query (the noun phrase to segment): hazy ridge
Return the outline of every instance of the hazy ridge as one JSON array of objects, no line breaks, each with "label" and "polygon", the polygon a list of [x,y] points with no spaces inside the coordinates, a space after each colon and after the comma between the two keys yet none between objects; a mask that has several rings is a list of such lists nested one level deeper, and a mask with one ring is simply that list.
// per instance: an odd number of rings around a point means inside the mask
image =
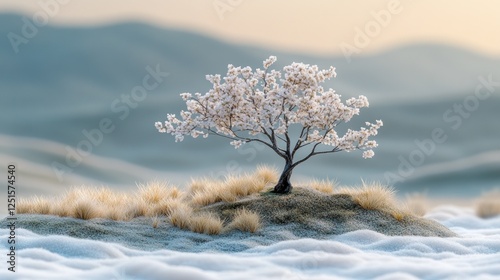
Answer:
[{"label": "hazy ridge", "polygon": [[[478,100],[478,108],[466,118],[452,112],[444,116],[453,106],[473,97],[480,77],[500,82],[500,59],[481,55],[450,46],[425,44],[406,46],[375,55],[355,57],[350,64],[342,57],[319,57],[268,50],[251,46],[233,45],[197,34],[176,30],[162,29],[138,23],[126,23],[100,27],[41,27],[36,35],[15,54],[7,38],[9,31],[19,34],[23,23],[18,15],[0,14],[0,32],[4,39],[0,41],[0,90],[2,97],[0,116],[0,156],[3,161],[18,163],[19,185],[24,195],[58,193],[71,185],[85,183],[110,185],[114,187],[128,188],[151,177],[183,183],[191,176],[218,176],[230,172],[249,169],[260,163],[274,164],[281,169],[280,159],[260,147],[248,146],[237,152],[224,140],[213,137],[203,140],[188,140],[175,144],[173,138],[157,133],[153,122],[165,119],[166,113],[178,113],[184,106],[179,96],[181,92],[206,92],[210,85],[205,79],[206,74],[225,73],[227,64],[248,65],[254,68],[262,67],[261,61],[271,55],[278,56],[277,68],[295,60],[325,67],[333,64],[337,69],[338,77],[327,84],[346,97],[363,94],[371,100],[371,107],[349,123],[349,127],[358,127],[366,121],[383,120],[385,124],[376,139],[379,143],[375,158],[363,161],[360,153],[342,153],[313,159],[296,169],[296,178],[315,177],[336,179],[341,184],[358,184],[360,179],[386,181],[387,171],[405,179],[395,184],[400,192],[426,190],[428,194],[461,196],[476,195],[487,189],[500,185],[500,143],[499,114],[500,86],[485,100]],[[65,165],[65,158],[85,137],[81,130],[93,131],[104,117],[110,119],[115,131],[103,135],[102,143],[92,146],[92,155],[86,156],[59,180],[50,165],[55,162]],[[444,143],[436,144],[435,150],[406,177],[397,172],[402,157],[408,160],[410,153],[418,148],[414,141],[430,138],[434,128],[442,129],[448,138]],[[133,109],[121,100],[121,95],[130,95],[133,88],[141,84],[149,66],[170,74]]]}]

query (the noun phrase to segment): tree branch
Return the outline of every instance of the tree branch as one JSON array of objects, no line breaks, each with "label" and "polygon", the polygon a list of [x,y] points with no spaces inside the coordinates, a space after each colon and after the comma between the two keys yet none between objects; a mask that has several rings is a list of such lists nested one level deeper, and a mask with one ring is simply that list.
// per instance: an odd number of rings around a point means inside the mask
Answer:
[{"label": "tree branch", "polygon": [[[304,132],[306,131],[306,127],[303,127],[300,134],[299,138],[296,143],[292,152],[292,159],[299,148],[300,149],[302,142],[303,142],[302,137],[304,137]],[[307,127],[307,131],[306,135],[308,134],[309,128],[310,127]]]},{"label": "tree branch", "polygon": [[294,167],[307,160],[313,156],[321,154],[332,153],[342,151],[341,149],[338,149],[338,146],[335,147],[331,150],[327,151],[315,152],[316,147],[322,143],[316,143],[313,148],[312,150],[307,156],[300,160],[296,162],[291,166]]},{"label": "tree branch", "polygon": [[241,140],[247,142],[259,142],[267,146],[277,153],[282,158],[286,159],[286,156],[285,151],[276,146],[257,138],[247,138],[239,136],[234,133],[235,137],[233,137],[221,134],[211,129],[207,129],[211,134],[215,135],[232,140]]}]

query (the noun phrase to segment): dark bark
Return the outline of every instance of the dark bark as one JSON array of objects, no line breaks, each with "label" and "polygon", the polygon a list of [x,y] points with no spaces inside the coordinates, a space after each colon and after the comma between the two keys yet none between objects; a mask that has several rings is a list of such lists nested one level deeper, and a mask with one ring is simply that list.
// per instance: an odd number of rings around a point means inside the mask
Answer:
[{"label": "dark bark", "polygon": [[294,167],[291,162],[287,162],[278,182],[274,188],[273,193],[285,194],[290,192],[292,190],[292,186],[290,182],[290,180],[292,173]]}]

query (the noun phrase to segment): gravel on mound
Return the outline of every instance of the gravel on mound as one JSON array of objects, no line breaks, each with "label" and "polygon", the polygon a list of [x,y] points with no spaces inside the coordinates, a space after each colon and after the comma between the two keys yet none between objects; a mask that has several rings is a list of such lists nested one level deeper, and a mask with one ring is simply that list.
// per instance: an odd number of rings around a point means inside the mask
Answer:
[{"label": "gravel on mound", "polygon": [[[61,235],[123,244],[128,247],[144,250],[166,249],[189,252],[239,252],[262,245],[269,245],[282,241],[302,238],[335,239],[338,234],[359,230],[371,230],[387,235],[413,235],[447,237],[457,236],[451,231],[435,221],[408,215],[399,222],[390,213],[374,210],[365,210],[353,201],[349,195],[329,195],[296,187],[290,195],[278,195],[264,193],[231,203],[218,203],[200,209],[197,211],[211,211],[217,213],[227,221],[231,221],[236,210],[243,207],[261,214],[263,226],[257,233],[242,232],[235,230],[217,235],[209,235],[196,233],[174,227],[162,217],[157,228],[153,228],[151,218],[140,217],[127,221],[115,221],[107,219],[99,219],[84,220],[50,215],[24,214],[17,215],[16,227],[29,230],[35,233],[45,235]],[[0,225],[4,228],[8,225],[7,219],[1,219]],[[22,230],[18,234],[22,239]]]},{"label": "gravel on mound", "polygon": [[366,229],[392,236],[397,235],[408,235],[450,237],[457,235],[437,222],[409,214],[404,216],[401,220],[395,219],[389,211],[377,210],[366,210],[354,201],[350,195],[344,194],[325,194],[311,189],[301,188],[294,188],[290,194],[280,195],[269,193],[264,193],[231,203],[219,203],[207,206],[200,210],[216,212],[224,219],[231,220],[237,209],[243,208],[257,212],[260,216],[264,225],[281,225],[291,223],[296,223],[307,229],[315,231],[322,235],[341,234],[352,231]]}]

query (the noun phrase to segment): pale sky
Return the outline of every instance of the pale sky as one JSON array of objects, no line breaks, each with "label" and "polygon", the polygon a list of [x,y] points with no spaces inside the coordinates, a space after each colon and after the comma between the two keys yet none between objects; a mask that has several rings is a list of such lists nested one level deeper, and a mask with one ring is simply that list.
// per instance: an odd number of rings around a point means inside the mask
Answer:
[{"label": "pale sky", "polygon": [[[228,41],[246,43],[285,50],[327,54],[342,54],[341,45],[356,47],[361,54],[367,54],[411,43],[445,43],[496,56],[500,56],[500,0],[357,0],[314,0],[310,1],[300,0],[149,0],[145,1],[119,0],[44,0],[34,1],[0,0],[0,12],[21,12],[31,17],[38,12],[45,13],[39,3],[64,3],[52,8],[50,23],[54,24],[87,25],[97,25],[131,20],[140,21],[162,27],[171,27],[190,30],[219,38]],[[383,20],[376,21],[377,14],[386,15]],[[13,32],[21,30],[22,21],[18,27],[13,26]],[[368,36],[366,41],[359,40],[360,36]]]}]

